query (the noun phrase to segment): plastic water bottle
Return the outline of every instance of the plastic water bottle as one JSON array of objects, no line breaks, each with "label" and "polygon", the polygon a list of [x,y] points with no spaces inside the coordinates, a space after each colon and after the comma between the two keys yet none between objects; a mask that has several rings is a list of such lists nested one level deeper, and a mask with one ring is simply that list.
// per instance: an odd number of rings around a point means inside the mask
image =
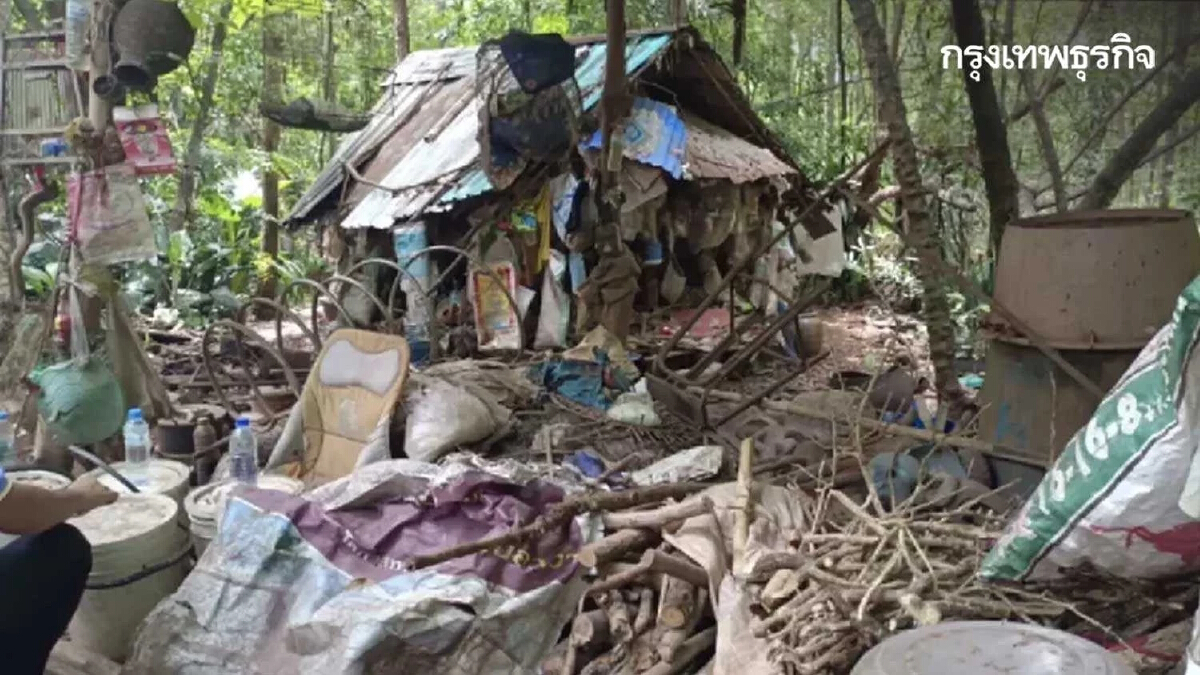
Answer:
[{"label": "plastic water bottle", "polygon": [[16,459],[15,446],[15,438],[14,429],[8,412],[4,410],[0,410],[0,462],[7,463]]},{"label": "plastic water bottle", "polygon": [[127,419],[123,429],[127,477],[136,485],[146,484],[146,471],[150,456],[150,429],[143,417],[142,411],[138,408],[130,408],[127,414]]},{"label": "plastic water bottle", "polygon": [[230,439],[230,450],[231,472],[234,479],[245,484],[256,485],[258,469],[257,464],[257,442],[248,417],[240,417],[236,422],[236,426],[233,434]]}]

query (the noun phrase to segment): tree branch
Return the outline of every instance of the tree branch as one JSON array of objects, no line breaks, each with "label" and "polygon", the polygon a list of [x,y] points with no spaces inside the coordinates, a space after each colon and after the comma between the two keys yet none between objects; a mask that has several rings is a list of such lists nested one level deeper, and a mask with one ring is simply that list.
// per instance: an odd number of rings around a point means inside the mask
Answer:
[{"label": "tree branch", "polygon": [[[1011,125],[1021,120],[1031,112],[1034,104],[1033,100],[1029,99],[1022,102],[1015,107],[1008,117],[1007,124]],[[1048,97],[1066,84],[1067,78],[1061,75],[1057,75],[1051,79],[1044,94],[1039,97],[1043,103]]]},{"label": "tree branch", "polygon": [[1200,68],[1195,68],[1187,73],[1179,83],[1137,126],[1132,133],[1112,156],[1097,175],[1083,200],[1082,209],[1105,209],[1117,195],[1120,189],[1154,147],[1158,141],[1200,98]]},{"label": "tree branch", "polygon": [[1031,78],[1025,70],[1019,70],[1018,75],[1022,85],[1033,106],[1032,112],[1039,139],[1039,146],[1051,178],[1051,183],[1053,188],[1056,206],[1060,212],[1067,211],[1068,203],[1063,174],[1055,146],[1051,127],[1045,113],[1043,105],[1034,88]]},{"label": "tree branch", "polygon": [[[993,84],[992,71],[986,64],[979,71],[980,79],[976,83],[963,70],[963,79],[971,110],[976,142],[989,206],[989,250],[997,256],[1004,227],[1019,215],[1017,181],[1013,165],[1002,110]],[[983,17],[977,0],[952,0],[951,5],[953,26],[959,45],[965,48],[971,44],[983,45],[985,40]]]},{"label": "tree branch", "polygon": [[[1159,63],[1131,88],[1093,127],[1088,136],[1065,167],[1064,172],[1068,175],[1076,164],[1093,144],[1102,137],[1112,120],[1123,107],[1152,80],[1162,71],[1164,67],[1186,53],[1189,45],[1200,39],[1200,34],[1193,34],[1190,38],[1183,42],[1170,54]],[[1047,188],[1042,188],[1038,194],[1045,192]]]},{"label": "tree branch", "polygon": [[[1181,133],[1176,134],[1171,140],[1149,154],[1138,163],[1134,170],[1139,169],[1152,162],[1167,152],[1173,150],[1183,143],[1200,133],[1200,122]],[[1074,202],[1088,194],[1090,188],[1086,188],[1073,193],[1069,197],[1069,201]],[[1048,202],[1034,203],[1034,209],[1040,211],[1054,205]],[[1034,192],[1031,188],[1026,187],[1027,191]]]}]

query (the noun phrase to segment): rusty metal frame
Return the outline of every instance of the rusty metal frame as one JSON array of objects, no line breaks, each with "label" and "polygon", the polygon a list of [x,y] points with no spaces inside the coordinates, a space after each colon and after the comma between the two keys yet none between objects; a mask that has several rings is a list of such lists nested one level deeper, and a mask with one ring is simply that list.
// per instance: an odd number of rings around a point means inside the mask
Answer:
[{"label": "rusty metal frame", "polygon": [[[666,358],[696,324],[702,315],[727,289],[732,298],[735,278],[748,272],[753,261],[757,260],[786,237],[792,236],[796,227],[804,222],[817,208],[828,204],[831,197],[843,191],[849,179],[887,150],[889,143],[885,142],[830,183],[790,222],[784,224],[783,230],[758,246],[751,254],[740,259],[723,278],[719,286],[706,297],[670,339],[661,346],[653,361],[652,372],[664,383],[679,389],[684,399],[691,399],[690,387],[698,387],[703,390],[698,401],[688,401],[690,407],[698,410],[699,419],[693,420],[705,427],[719,427],[780,389],[808,368],[805,364],[775,380],[759,393],[748,397],[733,411],[710,426],[706,411],[711,392],[731,372],[758,352],[789,323],[795,322],[828,287],[830,282],[819,283],[800,301],[788,297],[788,309],[776,318],[749,343],[734,353],[716,373],[703,377],[703,371],[726,352],[747,330],[766,317],[756,318],[758,312],[734,325],[732,318],[734,304],[730,302],[731,322],[729,334],[682,377],[666,366]],[[753,283],[762,282],[750,275]]]}]

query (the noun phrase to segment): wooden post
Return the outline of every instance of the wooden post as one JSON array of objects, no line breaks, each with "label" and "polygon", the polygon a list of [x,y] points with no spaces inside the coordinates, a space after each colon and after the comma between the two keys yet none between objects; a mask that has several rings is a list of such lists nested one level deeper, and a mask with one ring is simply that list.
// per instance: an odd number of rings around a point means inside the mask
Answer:
[{"label": "wooden post", "polygon": [[93,88],[97,79],[107,74],[111,67],[109,31],[112,17],[116,10],[115,0],[95,0],[92,17],[91,44],[91,59],[89,77],[89,116],[100,138],[103,138],[105,130],[111,121],[112,107],[110,103],[95,94]]}]

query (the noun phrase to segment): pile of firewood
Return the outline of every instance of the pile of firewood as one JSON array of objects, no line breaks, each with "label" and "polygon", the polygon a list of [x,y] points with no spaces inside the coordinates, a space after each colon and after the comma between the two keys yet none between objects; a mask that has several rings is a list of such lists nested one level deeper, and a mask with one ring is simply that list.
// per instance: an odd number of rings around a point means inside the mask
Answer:
[{"label": "pile of firewood", "polygon": [[617,512],[602,514],[603,525],[610,534],[585,547],[576,556],[583,567],[598,570],[599,578],[588,588],[568,635],[542,664],[543,675],[593,675],[625,673],[631,675],[667,675],[694,671],[700,656],[714,647],[716,633],[705,570],[661,541],[663,532],[670,532],[686,519],[712,511],[712,501],[703,497],[650,510]]},{"label": "pile of firewood", "polygon": [[[1161,584],[1132,593],[1128,582],[1080,572],[1058,581],[1021,585],[987,584],[976,575],[988,546],[1003,532],[1004,516],[985,507],[988,495],[957,502],[952,496],[922,499],[921,489],[904,503],[886,510],[873,490],[862,503],[838,489],[820,488],[811,502],[810,530],[800,536],[794,551],[772,553],[759,559],[747,579],[757,593],[755,634],[770,641],[770,656],[782,674],[829,675],[847,673],[868,649],[899,630],[954,620],[1013,620],[1061,628],[1118,645],[1151,627],[1186,616],[1186,599],[1195,593],[1190,584]],[[1113,603],[1131,611],[1112,614]]]}]

